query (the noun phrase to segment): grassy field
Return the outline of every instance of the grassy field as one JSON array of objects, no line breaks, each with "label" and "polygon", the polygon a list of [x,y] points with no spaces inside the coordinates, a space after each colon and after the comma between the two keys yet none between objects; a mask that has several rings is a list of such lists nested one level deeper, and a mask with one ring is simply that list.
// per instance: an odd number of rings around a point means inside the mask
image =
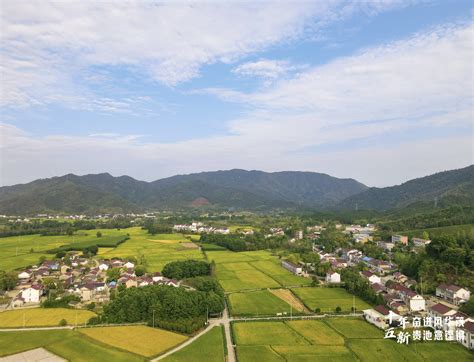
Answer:
[{"label": "grassy field", "polygon": [[6,356],[42,347],[70,361],[85,361],[95,361],[99,362],[105,360],[121,362],[129,362],[142,361],[138,356],[101,345],[92,342],[78,333],[70,330],[51,330],[49,331],[28,331],[0,332],[0,356]]},{"label": "grassy field", "polygon": [[175,333],[159,329],[155,329],[145,326],[119,326],[115,327],[107,327],[89,328],[81,329],[79,332],[102,343],[124,350],[147,357],[150,357],[158,355],[185,341],[188,337]]},{"label": "grassy field", "polygon": [[222,362],[225,360],[223,327],[214,327],[208,332],[189,345],[168,357],[163,360],[169,362],[182,362],[195,361],[218,362]]},{"label": "grassy field", "polygon": [[[232,315],[237,316],[253,316],[274,315],[284,312],[290,314],[290,305],[267,290],[260,290],[251,292],[235,293],[229,294],[228,298],[231,306]],[[298,314],[297,309],[293,313]]]},{"label": "grassy field", "polygon": [[102,238],[116,237],[126,234],[130,229],[124,229],[120,230],[112,229],[96,229],[94,230],[78,231],[75,235],[71,236],[66,235],[56,236],[29,235],[0,238],[0,270],[12,270],[28,266],[29,265],[37,264],[40,257],[45,255],[49,260],[53,256],[46,251],[70,244],[97,241],[96,233],[99,231],[103,234]]},{"label": "grassy field", "polygon": [[339,306],[343,312],[350,312],[354,302],[356,310],[360,311],[371,307],[368,304],[359,298],[352,295],[342,288],[307,287],[305,288],[292,288],[292,290],[303,302],[308,308],[314,311],[316,308],[320,308],[321,312],[335,312],[336,307]]},{"label": "grassy field", "polygon": [[298,312],[301,313],[306,313],[310,312],[308,310],[300,300],[288,289],[270,289],[269,291],[276,296],[292,306],[293,310]]},{"label": "grassy field", "polygon": [[101,257],[106,258],[118,257],[123,258],[134,256],[136,257],[143,256],[147,263],[147,268],[149,272],[160,271],[168,263],[172,261],[192,259],[200,260],[204,259],[204,255],[197,249],[192,249],[180,244],[190,242],[183,234],[163,234],[151,235],[137,227],[136,228],[122,229],[130,234],[130,239],[117,247],[105,253],[101,254]]},{"label": "grassy field", "polygon": [[231,292],[251,289],[274,288],[278,288],[280,285],[272,278],[256,269],[250,264],[246,262],[238,262],[236,263],[224,263],[216,265],[216,272],[217,278],[226,292]]},{"label": "grassy field", "polygon": [[283,268],[278,260],[271,260],[266,261],[262,261],[252,262],[250,264],[259,270],[275,279],[280,285],[285,286],[291,286],[310,285],[312,281],[310,278],[306,278],[300,277],[295,275],[289,271]]},{"label": "grassy field", "polygon": [[47,326],[58,326],[61,320],[65,319],[69,325],[81,324],[85,323],[96,314],[90,311],[82,310],[59,308],[33,308],[31,309],[25,309],[0,312],[0,328],[26,327]]},{"label": "grassy field", "polygon": [[401,361],[472,361],[474,354],[457,343],[411,343],[407,345],[398,344],[392,340],[384,340],[382,331],[358,318],[327,318],[320,320],[306,320],[271,322],[237,322],[232,325],[237,347],[237,355],[240,362],[263,361],[315,361],[319,360],[338,361]]},{"label": "grassy field", "polygon": [[49,250],[48,252],[52,253],[56,253],[60,251],[65,251],[63,252],[72,251],[81,251],[87,248],[92,246],[96,246],[102,248],[113,248],[124,242],[128,239],[128,235],[119,235],[115,236],[110,236],[102,237],[80,242],[75,242],[60,246],[60,247]]}]

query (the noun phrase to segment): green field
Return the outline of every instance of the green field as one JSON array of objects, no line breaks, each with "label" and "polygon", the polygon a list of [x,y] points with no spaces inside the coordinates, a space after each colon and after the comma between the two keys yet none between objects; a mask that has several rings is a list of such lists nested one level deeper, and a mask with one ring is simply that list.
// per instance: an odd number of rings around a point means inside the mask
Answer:
[{"label": "green field", "polygon": [[312,281],[310,278],[306,278],[295,275],[289,271],[283,268],[278,260],[269,260],[267,261],[263,261],[251,262],[250,264],[259,270],[275,279],[280,285],[285,286],[291,286],[310,285]]},{"label": "green field", "polygon": [[169,262],[174,261],[192,259],[201,260],[205,258],[202,252],[197,249],[187,248],[180,243],[189,243],[189,239],[185,236],[181,234],[165,234],[149,235],[148,232],[137,227],[122,230],[130,234],[130,239],[116,248],[101,254],[102,258],[110,258],[114,257],[125,258],[132,256],[138,257],[143,256],[147,264],[147,269],[149,272],[160,271]]},{"label": "green field", "polygon": [[[234,316],[255,316],[274,315],[285,312],[285,313],[290,314],[290,305],[267,290],[255,291],[229,294],[228,297],[231,309],[231,314]],[[292,313],[299,314],[296,310]]]},{"label": "green field", "polygon": [[[63,245],[77,244],[95,242],[99,239],[105,239],[112,237],[122,236],[137,228],[121,229],[123,230],[109,229],[99,229],[79,231],[71,236],[67,235],[55,236],[28,235],[0,238],[0,270],[11,270],[23,268],[27,266],[37,264],[41,256],[51,259],[52,255],[48,253],[49,250],[57,248]],[[99,230],[102,234],[101,238],[95,236]]]},{"label": "green field", "polygon": [[20,309],[2,312],[0,312],[0,328],[28,327],[47,326],[58,326],[61,320],[65,319],[69,325],[84,324],[92,317],[96,315],[95,313],[85,310],[81,310],[61,308],[33,308],[29,309]]},{"label": "green field", "polygon": [[56,253],[62,251],[66,252],[69,251],[81,251],[89,247],[94,246],[105,248],[112,248],[116,247],[128,239],[128,235],[119,235],[117,236],[110,236],[102,237],[89,240],[85,241],[75,242],[60,246],[60,247],[52,249],[47,252],[52,253]]},{"label": "green field", "polygon": [[398,344],[392,340],[384,340],[382,331],[358,318],[325,318],[320,320],[300,320],[273,322],[236,322],[232,324],[236,345],[237,355],[240,362],[263,361],[316,361],[320,360],[337,361],[401,361],[472,361],[474,354],[457,343],[411,343],[407,345]]},{"label": "green field", "polygon": [[160,329],[143,326],[118,326],[116,327],[83,328],[79,332],[89,337],[104,344],[123,350],[147,357],[152,357],[161,354],[166,351],[185,341],[188,337],[183,335]]},{"label": "green field", "polygon": [[215,327],[189,345],[164,359],[167,362],[183,362],[194,361],[217,362],[223,362],[225,359],[224,345],[225,339],[223,332],[223,327]]},{"label": "green field", "polygon": [[110,361],[127,362],[142,361],[143,359],[132,354],[123,352],[103,345],[93,343],[87,337],[82,337],[79,333],[69,330],[51,330],[47,331],[28,331],[0,332],[0,356],[6,356],[42,347],[70,361],[86,361],[100,362],[106,360]]},{"label": "green field", "polygon": [[372,307],[356,296],[354,296],[342,288],[307,287],[303,288],[292,288],[292,290],[303,302],[308,308],[314,311],[316,308],[320,308],[321,312],[335,312],[335,309],[339,306],[343,312],[350,312],[354,302],[356,311],[360,311]]}]

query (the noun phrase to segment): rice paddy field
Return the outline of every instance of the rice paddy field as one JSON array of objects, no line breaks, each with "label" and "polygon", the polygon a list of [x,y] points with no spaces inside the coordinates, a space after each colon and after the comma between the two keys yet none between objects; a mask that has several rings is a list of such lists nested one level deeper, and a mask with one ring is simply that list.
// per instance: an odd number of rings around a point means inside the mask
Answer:
[{"label": "rice paddy field", "polygon": [[[152,235],[138,227],[123,229],[99,229],[79,231],[72,236],[51,236],[29,235],[17,237],[0,238],[0,270],[11,270],[23,268],[27,266],[37,264],[40,257],[44,256],[50,259],[55,255],[46,252],[66,245],[65,249],[70,249],[76,243],[78,247],[85,245],[100,243],[100,240],[115,240],[119,237],[129,235],[130,239],[114,247],[115,242],[110,243],[110,247],[100,247],[98,255],[103,258],[120,257],[136,257],[143,255],[147,261],[149,272],[160,271],[166,263],[177,260],[196,259],[204,259],[203,254],[194,244],[190,244],[190,240],[186,235],[178,234],[164,234]],[[103,234],[100,239],[95,236],[99,230]]]},{"label": "rice paddy field", "polygon": [[61,320],[65,319],[69,325],[84,324],[92,317],[96,315],[95,313],[85,310],[81,310],[61,308],[32,308],[30,309],[22,309],[0,312],[0,328],[30,327],[53,326],[58,326]]},{"label": "rice paddy field", "polygon": [[215,261],[217,278],[226,292],[232,292],[256,289],[272,288],[276,288],[289,285],[296,286],[306,285],[311,283],[310,279],[299,277],[294,275],[280,265],[277,257],[266,251],[239,252],[225,251],[206,251],[207,259]]},{"label": "rice paddy field", "polygon": [[292,288],[293,293],[312,311],[319,308],[321,312],[330,312],[334,313],[336,308],[339,306],[342,312],[350,312],[354,303],[357,312],[372,307],[357,296],[354,296],[342,288],[309,287],[304,287],[302,288]]},{"label": "rice paddy field", "polygon": [[[259,290],[255,291],[240,293],[233,293],[228,295],[228,299],[230,303],[231,313],[234,316],[273,316],[284,313],[290,315],[291,305],[267,290]],[[294,314],[298,314],[298,310],[294,310]]]},{"label": "rice paddy field", "polygon": [[223,362],[225,359],[225,352],[224,347],[225,339],[223,329],[223,327],[215,327],[189,345],[167,357],[163,359],[166,362],[183,362],[194,361],[217,362]]},{"label": "rice paddy field", "polygon": [[114,327],[108,327],[86,328],[80,329],[80,333],[94,340],[112,347],[146,357],[152,357],[161,354],[170,349],[186,341],[188,337],[183,335],[160,329],[143,326],[118,326]]},{"label": "rice paddy field", "polygon": [[383,332],[361,319],[349,318],[325,318],[320,320],[301,320],[270,322],[236,322],[232,325],[238,358],[239,362],[262,361],[312,361],[319,360],[342,361],[398,361],[402,360],[419,361],[473,361],[474,354],[457,343],[412,343],[408,345],[401,345],[392,340],[383,340]]},{"label": "rice paddy field", "polygon": [[141,357],[128,353],[100,344],[96,344],[86,337],[77,332],[69,330],[44,330],[42,331],[26,331],[0,332],[0,356],[3,357],[41,347],[69,361],[100,362],[104,360],[122,362],[127,362],[144,361]]}]

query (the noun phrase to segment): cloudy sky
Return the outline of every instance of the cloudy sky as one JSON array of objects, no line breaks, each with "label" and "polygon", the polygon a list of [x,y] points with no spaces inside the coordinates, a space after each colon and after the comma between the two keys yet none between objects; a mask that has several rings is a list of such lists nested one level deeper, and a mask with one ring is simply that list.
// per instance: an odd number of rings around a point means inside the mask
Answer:
[{"label": "cloudy sky", "polygon": [[0,57],[0,185],[8,185],[70,173],[81,174],[107,172],[117,176],[124,174],[147,181],[178,174],[222,169],[299,170],[323,172],[339,177],[351,177],[371,186],[387,186],[443,170],[463,167],[473,163],[473,83],[474,38],[473,7],[471,1],[411,1],[407,0],[271,2],[141,2],[35,1],[1,0]]}]

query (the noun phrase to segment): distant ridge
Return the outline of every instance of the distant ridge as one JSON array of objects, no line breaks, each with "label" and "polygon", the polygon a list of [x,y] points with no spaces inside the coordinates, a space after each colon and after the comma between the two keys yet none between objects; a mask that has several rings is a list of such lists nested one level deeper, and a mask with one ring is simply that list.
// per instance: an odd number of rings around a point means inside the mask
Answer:
[{"label": "distant ridge", "polygon": [[290,171],[278,172],[248,171],[239,169],[179,175],[150,182],[139,181],[127,176],[114,177],[107,173],[79,176],[68,174],[63,176],[37,180],[26,184],[0,187],[0,213],[12,215],[33,215],[39,213],[111,213],[140,212],[148,210],[177,210],[199,208],[258,210],[281,209],[313,209],[348,210],[363,209],[383,211],[414,206],[422,208],[426,206],[432,207],[435,202],[440,207],[455,205],[474,205],[474,165],[462,169],[447,171],[409,181],[397,186],[381,188],[370,188],[353,179],[340,179],[322,173]]}]

